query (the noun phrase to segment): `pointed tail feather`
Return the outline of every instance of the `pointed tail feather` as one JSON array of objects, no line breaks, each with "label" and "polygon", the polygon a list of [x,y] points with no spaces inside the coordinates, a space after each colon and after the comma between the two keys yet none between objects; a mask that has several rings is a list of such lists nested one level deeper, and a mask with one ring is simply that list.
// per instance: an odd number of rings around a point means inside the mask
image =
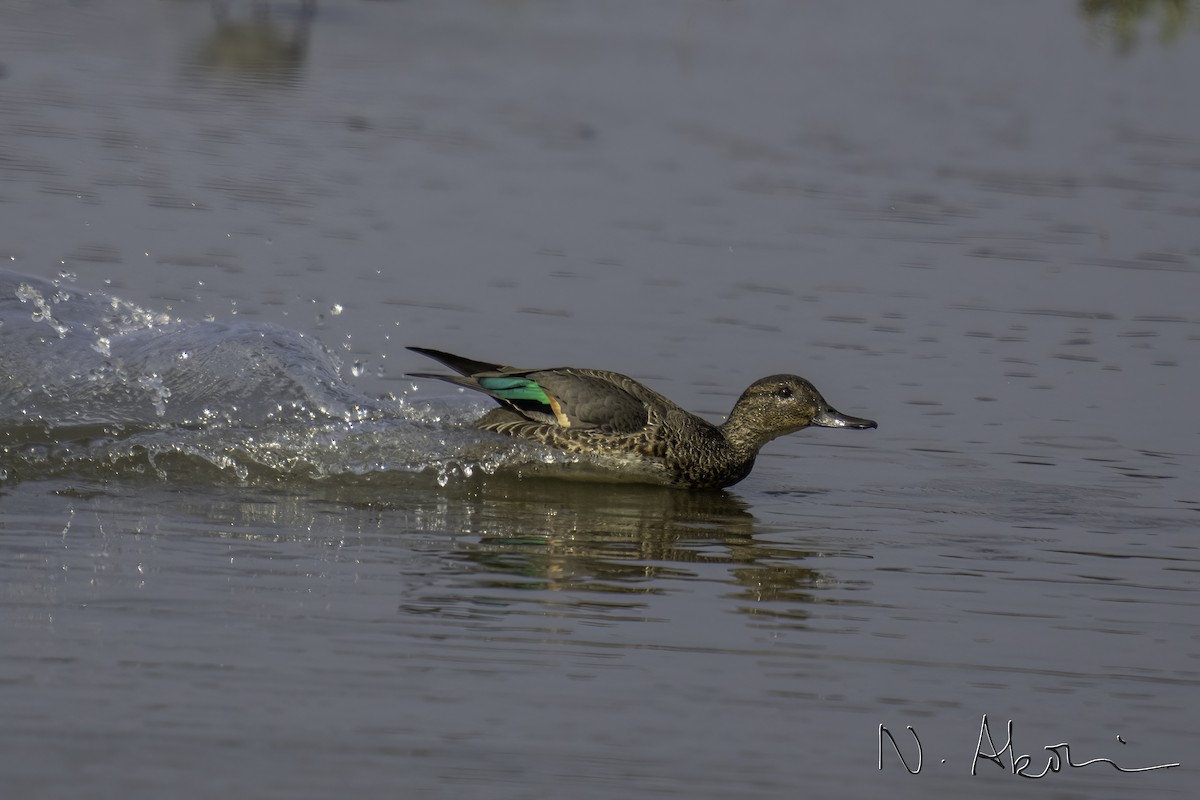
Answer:
[{"label": "pointed tail feather", "polygon": [[[474,374],[486,372],[495,372],[504,370],[505,366],[476,361],[435,349],[412,346],[405,348],[437,361],[463,375],[469,376]],[[425,377],[444,377],[434,375],[409,373],[414,376]]]},{"label": "pointed tail feather", "polygon": [[405,373],[406,377],[426,379],[434,379],[452,383],[461,387],[475,391],[486,392],[481,386],[471,378],[462,376],[430,373],[415,372],[413,373]]}]

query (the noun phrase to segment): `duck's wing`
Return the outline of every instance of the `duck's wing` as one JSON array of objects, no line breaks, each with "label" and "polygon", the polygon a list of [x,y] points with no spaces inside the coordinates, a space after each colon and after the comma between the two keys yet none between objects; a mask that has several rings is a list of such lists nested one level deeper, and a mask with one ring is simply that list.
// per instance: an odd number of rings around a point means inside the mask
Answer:
[{"label": "duck's wing", "polygon": [[536,385],[546,398],[546,405],[553,414],[560,426],[574,428],[600,428],[617,433],[631,433],[643,429],[648,423],[648,411],[645,403],[620,385],[623,377],[598,371],[564,368],[549,370],[530,371],[521,377]]},{"label": "duck's wing", "polygon": [[621,385],[636,385],[632,380],[614,373],[570,368],[523,370],[507,366],[475,361],[432,349],[410,347],[409,349],[439,361],[460,374],[453,376],[424,373],[408,373],[413,377],[440,379],[487,394],[527,419],[540,423],[578,429],[599,428],[621,433],[639,431],[647,424],[648,414],[645,403]]}]

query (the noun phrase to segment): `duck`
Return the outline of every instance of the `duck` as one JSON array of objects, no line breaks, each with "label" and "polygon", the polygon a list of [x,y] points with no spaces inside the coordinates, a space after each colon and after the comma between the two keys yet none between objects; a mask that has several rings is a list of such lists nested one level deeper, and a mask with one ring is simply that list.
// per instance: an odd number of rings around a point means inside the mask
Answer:
[{"label": "duck", "polygon": [[841,413],[829,405],[810,381],[793,374],[776,374],[754,381],[741,395],[723,423],[712,424],[628,376],[612,371],[572,367],[526,369],[479,361],[425,347],[406,348],[436,361],[457,373],[452,375],[426,372],[406,373],[412,378],[441,380],[487,395],[500,404],[473,423],[477,429],[530,441],[569,453],[594,457],[617,466],[637,464],[636,473],[655,483],[686,489],[720,489],[736,484],[749,475],[761,448],[773,439],[812,426],[849,429],[876,429],[876,421]]}]

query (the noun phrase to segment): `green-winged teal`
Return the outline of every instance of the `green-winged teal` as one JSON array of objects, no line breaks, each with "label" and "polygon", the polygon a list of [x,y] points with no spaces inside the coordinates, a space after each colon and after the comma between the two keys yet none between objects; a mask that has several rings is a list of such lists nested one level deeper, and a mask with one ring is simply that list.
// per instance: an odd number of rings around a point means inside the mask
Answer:
[{"label": "green-winged teal", "polygon": [[776,437],[812,426],[861,429],[876,428],[876,422],[842,414],[830,407],[810,382],[796,375],[773,375],[754,382],[741,395],[725,422],[716,426],[688,412],[665,397],[620,373],[580,368],[522,369],[475,361],[433,349],[409,347],[413,351],[443,363],[460,375],[409,373],[412,377],[441,379],[486,394],[501,403],[475,423],[477,428],[537,442],[569,452],[638,461],[657,482],[680,487],[717,488],[736,484],[750,473],[760,448]]}]

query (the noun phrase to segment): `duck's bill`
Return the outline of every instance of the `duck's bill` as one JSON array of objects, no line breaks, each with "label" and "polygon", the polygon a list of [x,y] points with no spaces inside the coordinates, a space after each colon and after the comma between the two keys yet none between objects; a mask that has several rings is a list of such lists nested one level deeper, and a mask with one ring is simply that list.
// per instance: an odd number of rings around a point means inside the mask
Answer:
[{"label": "duck's bill", "polygon": [[878,427],[875,421],[843,414],[831,408],[827,408],[814,417],[811,424],[816,426],[836,428],[865,429],[873,429]]}]

